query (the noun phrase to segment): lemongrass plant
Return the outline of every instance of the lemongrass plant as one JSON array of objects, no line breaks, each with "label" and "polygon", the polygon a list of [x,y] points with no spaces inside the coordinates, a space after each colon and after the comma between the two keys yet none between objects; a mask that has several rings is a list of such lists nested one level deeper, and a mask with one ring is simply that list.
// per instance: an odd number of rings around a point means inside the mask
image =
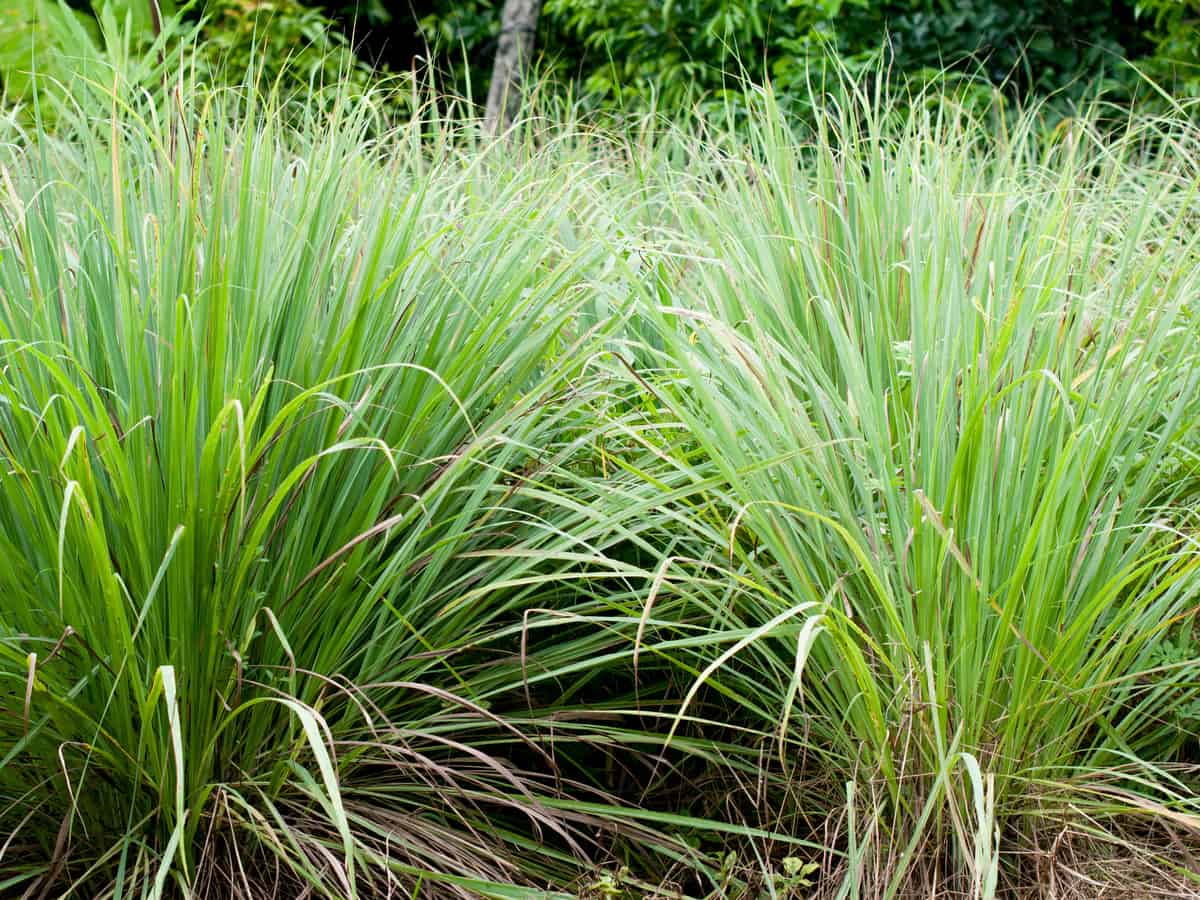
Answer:
[{"label": "lemongrass plant", "polygon": [[1191,885],[1198,877],[1178,850],[1200,834],[1194,733],[1200,665],[1191,626],[1200,598],[1195,518],[1200,371],[1197,132],[1185,119],[1131,123],[1101,135],[1093,109],[1047,133],[1032,110],[994,128],[943,101],[911,103],[905,117],[853,85],[828,101],[809,142],[796,141],[767,94],[744,151],[668,187],[678,231],[677,261],[643,293],[643,313],[658,322],[654,342],[631,341],[627,354],[643,359],[644,426],[617,425],[628,445],[626,467],[660,495],[665,552],[644,607],[639,653],[674,659],[691,682],[682,710],[769,731],[761,752],[777,786],[771,826],[834,836],[844,855],[829,858],[824,891],[840,897],[928,896],[943,890],[986,898],[1055,878],[1122,881],[1130,867],[1066,875],[1055,867],[1081,842]]},{"label": "lemongrass plant", "polygon": [[[1096,110],[1046,132],[1034,112],[985,122],[930,96],[897,110],[849,85],[802,141],[766,95],[748,133],[647,127],[632,138],[585,134],[559,110],[493,144],[415,101],[412,122],[387,124],[401,105],[339,104],[298,111],[180,85],[164,103],[96,85],[105,107],[47,130],[0,123],[0,853],[0,892],[52,897],[549,896],[608,894],[883,897],[945,889],[984,898],[1067,872],[1060,860],[1106,845],[1187,882],[1187,844],[1200,829],[1195,793],[1196,438],[1197,132],[1182,116],[1099,132]],[[1182,852],[1153,853],[1163,834]]]},{"label": "lemongrass plant", "polygon": [[[593,630],[567,643],[541,645],[526,610],[547,606],[564,616],[598,584],[629,593],[641,571],[605,555],[605,541],[624,540],[591,509],[543,482],[592,445],[591,398],[580,373],[617,321],[596,303],[597,276],[621,241],[590,230],[604,167],[568,148],[478,147],[426,107],[408,123],[382,130],[368,106],[345,107],[286,128],[269,104],[182,88],[163,107],[112,91],[101,117],[7,136],[0,175],[0,594],[0,893],[67,897],[530,896],[531,890],[568,890],[618,837],[640,852],[686,862],[696,854],[658,827],[666,820],[620,809],[603,781],[557,765],[577,735],[592,747],[614,715],[590,727],[586,708],[546,740],[539,729],[561,710],[554,694],[526,709],[528,671],[554,678],[564,697],[593,676],[578,660],[610,661],[611,633]],[[636,732],[612,726],[612,742],[637,746]]]}]

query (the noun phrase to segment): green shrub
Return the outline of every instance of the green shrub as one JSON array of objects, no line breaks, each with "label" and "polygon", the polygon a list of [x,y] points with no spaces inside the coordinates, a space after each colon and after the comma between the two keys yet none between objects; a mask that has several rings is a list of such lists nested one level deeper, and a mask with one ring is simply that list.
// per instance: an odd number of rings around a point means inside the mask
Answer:
[{"label": "green shrub", "polygon": [[[1098,89],[1127,100],[1136,86],[1136,76],[1122,61],[1150,54],[1162,34],[1175,34],[1174,43],[1196,34],[1194,17],[1179,11],[1187,4],[1165,3],[1156,30],[1146,37],[1134,14],[1148,10],[1128,3],[1091,0],[1013,4],[991,0],[949,5],[928,0],[745,0],[733,3],[710,0],[670,0],[642,3],[631,0],[546,0],[538,45],[555,77],[578,84],[582,94],[609,107],[642,108],[653,105],[671,115],[703,97],[720,104],[740,101],[743,76],[757,83],[769,77],[782,102],[806,103],[810,79],[832,58],[838,66],[869,75],[882,53],[892,67],[894,80],[926,80],[945,68],[983,78],[1019,97],[1059,95],[1075,101]],[[436,4],[423,20],[426,38],[441,51],[441,59],[463,78],[461,47],[475,66],[469,74],[477,89],[486,86],[488,53],[498,30],[498,5],[478,0],[472,3]]]},{"label": "green shrub", "polygon": [[947,66],[985,76],[992,84],[1009,86],[1018,96],[1030,98],[1064,93],[1076,100],[1100,86],[1127,96],[1134,76],[1124,65],[1124,59],[1141,56],[1149,48],[1134,21],[1133,11],[1127,4],[1092,1],[1005,3],[988,0],[951,4],[936,3],[925,0],[900,2],[847,4],[844,22],[839,25],[842,46],[853,54],[885,34],[896,70],[903,73],[937,72]]},{"label": "green shrub", "polygon": [[1144,0],[1136,5],[1138,16],[1149,25],[1147,36],[1154,44],[1154,53],[1148,61],[1149,74],[1161,80],[1166,89],[1174,93],[1195,96],[1200,92],[1200,6],[1188,0]]},{"label": "green shrub", "polygon": [[209,77],[219,83],[239,84],[247,78],[265,90],[275,90],[285,98],[302,99],[307,103],[309,94],[325,92],[351,99],[364,97],[371,80],[371,70],[355,56],[347,38],[320,10],[293,0],[213,0],[204,8],[205,24],[198,45],[199,57]]},{"label": "green shrub", "polygon": [[189,41],[190,32],[177,14],[174,3],[138,0],[104,0],[77,10],[58,0],[17,0],[0,11],[0,84],[6,104],[17,104],[49,121],[58,115],[61,107],[89,103],[89,98],[106,94],[116,72],[134,90],[160,88],[167,78],[167,63],[175,61],[170,46]]},{"label": "green shrub", "polygon": [[0,80],[6,100],[31,112],[36,104],[44,122],[56,118],[62,105],[107,108],[113,91],[162,93],[197,77],[214,85],[252,86],[313,107],[307,96],[316,93],[362,100],[373,75],[368,67],[358,59],[340,30],[318,10],[292,0],[270,0],[264,3],[216,0],[200,8],[146,0],[101,0],[76,10],[57,0],[20,0],[0,11]]}]

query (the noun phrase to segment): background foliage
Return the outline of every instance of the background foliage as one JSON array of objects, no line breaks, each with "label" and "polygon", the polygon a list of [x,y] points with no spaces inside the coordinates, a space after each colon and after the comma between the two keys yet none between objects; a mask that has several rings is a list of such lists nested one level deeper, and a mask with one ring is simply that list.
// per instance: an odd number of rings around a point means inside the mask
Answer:
[{"label": "background foliage", "polygon": [[[1179,87],[1187,88],[1187,66],[1196,62],[1196,5],[1165,0],[1143,4],[1073,0],[1062,3],[1040,0],[1019,4],[982,0],[960,3],[919,0],[748,0],[733,3],[720,0],[547,0],[539,37],[548,61],[563,76],[580,84],[585,93],[608,102],[655,98],[662,108],[674,109],[701,94],[715,94],[730,86],[727,73],[743,71],[754,79],[769,75],[781,96],[802,97],[812,64],[832,54],[853,71],[869,67],[885,45],[896,72],[920,77],[947,66],[979,73],[1021,95],[1063,92],[1075,97],[1098,85],[1123,97],[1130,93],[1136,74],[1121,65],[1122,58],[1147,60],[1156,74],[1170,72]],[[486,0],[433,4],[420,21],[425,35],[444,66],[479,83],[486,71],[465,72],[455,48],[463,47],[469,60],[484,59],[497,27],[495,6]]]},{"label": "background foliage", "polygon": [[1200,91],[1200,4],[1192,0],[1146,0],[1136,6],[1138,17],[1148,25],[1148,38],[1153,42],[1154,51],[1149,60],[1153,73],[1164,80],[1168,87],[1177,92],[1194,95]]},{"label": "background foliage", "polygon": [[[1140,78],[1127,60],[1180,96],[1200,90],[1200,5],[1190,0],[1034,0],[1021,4],[984,0],[956,3],[920,0],[546,0],[537,38],[544,70],[596,106],[679,110],[702,98],[719,101],[740,95],[739,75],[771,79],[782,98],[803,98],[815,65],[834,56],[851,71],[862,71],[884,51],[896,75],[923,80],[944,67],[979,74],[1017,96],[1057,94],[1073,100],[1099,88],[1118,101],[1134,96]],[[152,0],[92,0],[68,6],[59,0],[9,0],[0,11],[0,77],[10,100],[26,97],[36,77],[61,83],[104,56],[139,54],[150,63],[162,56],[162,43],[197,41],[199,64],[210,79],[242,81],[253,53],[261,82],[274,85],[286,71],[285,92],[347,79],[362,87],[372,68],[406,71],[431,63],[443,86],[479,99],[485,93],[499,28],[500,0],[341,0],[326,7],[297,0],[207,0],[176,9],[169,1],[152,8]]]},{"label": "background foliage", "polygon": [[[76,9],[59,0],[13,0],[0,8],[0,84],[9,103],[31,101],[35,87],[57,86],[45,96],[49,104],[108,83],[113,69],[119,69],[126,82],[153,91],[178,81],[184,70],[214,84],[240,84],[247,78],[288,97],[334,85],[360,96],[371,71],[354,53],[348,36],[318,8],[292,0],[211,0],[203,5],[192,2],[178,8],[171,0],[84,0]],[[178,50],[195,50],[181,58]]]}]

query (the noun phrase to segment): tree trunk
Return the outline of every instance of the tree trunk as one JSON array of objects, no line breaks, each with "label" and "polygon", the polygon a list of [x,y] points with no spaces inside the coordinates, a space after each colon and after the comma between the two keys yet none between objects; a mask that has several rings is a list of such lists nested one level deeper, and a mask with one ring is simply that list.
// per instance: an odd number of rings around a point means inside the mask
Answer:
[{"label": "tree trunk", "polygon": [[523,77],[533,54],[537,23],[542,0],[506,0],[503,8],[501,28],[485,113],[485,127],[489,134],[495,134],[509,127],[515,119],[520,109]]}]

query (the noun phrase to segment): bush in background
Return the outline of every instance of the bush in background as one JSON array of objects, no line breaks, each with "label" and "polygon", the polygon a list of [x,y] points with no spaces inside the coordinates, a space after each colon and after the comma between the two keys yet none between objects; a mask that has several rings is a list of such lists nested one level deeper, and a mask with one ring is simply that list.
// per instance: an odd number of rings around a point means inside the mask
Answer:
[{"label": "bush in background", "polygon": [[151,0],[97,0],[74,9],[56,0],[17,0],[0,10],[0,81],[6,100],[32,113],[36,93],[38,112],[45,120],[56,117],[62,104],[87,106],[87,94],[105,94],[118,76],[124,91],[157,91],[195,77],[212,85],[242,85],[248,82],[290,98],[302,95],[307,106],[311,95],[334,86],[343,98],[362,98],[372,79],[372,70],[355,55],[345,34],[317,8],[292,0],[215,0],[203,6]]},{"label": "bush in background", "polygon": [[348,37],[318,8],[292,0],[212,0],[205,8],[204,27],[198,43],[199,58],[212,81],[237,83],[248,77],[262,86],[278,90],[284,95],[308,94],[335,86],[346,97],[362,97],[372,78],[371,69],[354,54]]},{"label": "bush in background", "polygon": [[[769,78],[782,101],[804,105],[810,78],[830,60],[851,71],[869,73],[882,54],[896,78],[922,82],[944,69],[972,74],[1020,99],[1053,95],[1071,103],[1099,90],[1122,103],[1147,94],[1126,58],[1178,96],[1200,90],[1200,15],[1194,2],[1107,0],[1033,1],[1018,5],[990,0],[951,4],[924,0],[653,0],[546,0],[537,36],[543,76],[569,88],[594,108],[632,110],[652,107],[672,115],[703,99],[710,107],[739,102],[744,82]],[[493,0],[435,0],[412,4],[374,0],[321,7],[296,0],[215,0],[177,12],[170,2],[154,7],[149,0],[101,0],[73,9],[52,0],[16,0],[0,12],[0,77],[10,100],[27,99],[34,82],[65,82],[104,63],[135,61],[152,74],[165,46],[195,40],[202,74],[214,81],[240,83],[252,68],[260,82],[291,94],[346,80],[360,96],[374,69],[413,70],[431,63],[441,85],[477,99],[486,95],[502,4]]]},{"label": "bush in background", "polygon": [[194,38],[194,33],[178,15],[173,2],[152,3],[147,0],[101,0],[75,8],[54,0],[16,0],[0,9],[0,88],[7,103],[33,107],[36,94],[40,100],[38,112],[45,118],[54,118],[63,101],[85,103],[88,94],[103,90],[114,68],[119,68],[126,81],[136,88],[161,84],[166,77],[167,63],[175,58],[168,51],[171,46]]},{"label": "bush in background", "polygon": [[[1126,99],[1133,94],[1136,76],[1121,60],[1175,51],[1180,41],[1194,40],[1196,21],[1176,4],[1166,4],[1156,17],[1130,3],[1075,0],[1059,4],[1042,0],[1017,5],[989,0],[950,5],[927,0],[896,2],[825,0],[658,0],[646,4],[632,0],[546,0],[538,42],[549,68],[598,104],[640,108],[652,103],[665,112],[681,109],[703,96],[737,98],[741,74],[753,81],[769,76],[780,98],[803,101],[812,69],[831,57],[852,71],[869,72],[883,53],[898,76],[925,79],[943,67],[978,75],[1020,97],[1064,93],[1074,100],[1099,87]],[[486,60],[498,29],[498,5],[485,0],[432,4],[420,19],[423,34],[461,85],[470,78],[474,94],[486,87]],[[465,68],[461,48],[472,65]]]},{"label": "bush in background", "polygon": [[1147,36],[1154,44],[1154,51],[1147,61],[1150,74],[1161,80],[1165,88],[1173,93],[1189,96],[1200,95],[1200,5],[1194,0],[1144,0],[1136,5],[1139,19],[1148,25]]}]

